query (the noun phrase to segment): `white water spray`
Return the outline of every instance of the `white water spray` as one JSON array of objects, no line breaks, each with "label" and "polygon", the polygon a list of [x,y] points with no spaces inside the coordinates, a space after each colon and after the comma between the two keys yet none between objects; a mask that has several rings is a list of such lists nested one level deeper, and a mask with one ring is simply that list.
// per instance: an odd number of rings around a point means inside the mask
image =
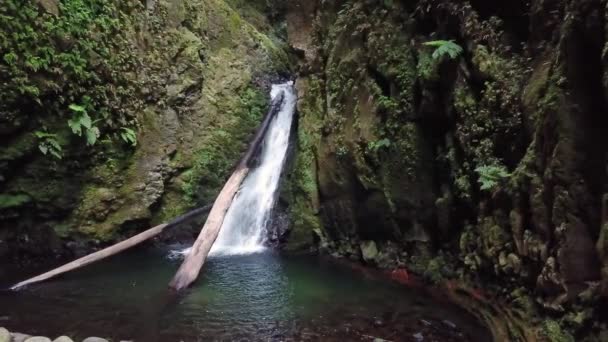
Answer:
[{"label": "white water spray", "polygon": [[[272,86],[271,95],[272,99],[283,93],[283,100],[280,104],[281,108],[272,120],[264,138],[261,151],[259,166],[251,171],[244,181],[225,217],[220,233],[211,250],[210,255],[231,255],[256,253],[264,250],[267,233],[266,229],[270,219],[270,215],[275,204],[282,170],[285,162],[289,143],[289,137],[296,105],[297,98],[292,82]],[[190,248],[177,253],[180,254],[189,254]]]}]

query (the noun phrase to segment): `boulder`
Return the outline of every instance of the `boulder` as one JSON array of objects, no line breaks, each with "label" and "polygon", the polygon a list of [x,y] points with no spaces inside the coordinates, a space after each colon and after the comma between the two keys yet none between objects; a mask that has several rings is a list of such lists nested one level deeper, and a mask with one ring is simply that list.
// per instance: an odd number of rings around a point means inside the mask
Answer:
[{"label": "boulder", "polygon": [[0,327],[0,342],[10,342],[10,338],[11,339],[9,331],[7,329],[3,328]]},{"label": "boulder", "polygon": [[52,341],[54,342],[75,342],[69,337],[65,336],[61,336],[57,338],[56,339]]},{"label": "boulder", "polygon": [[30,337],[25,340],[24,342],[52,342],[50,338],[41,336],[33,336],[35,337]]},{"label": "boulder", "polygon": [[27,339],[31,337],[31,336],[23,334],[17,333],[13,333],[11,334],[12,342],[23,342],[27,340]]},{"label": "boulder", "polygon": [[83,342],[110,342],[106,339],[97,337],[89,337],[85,339],[84,338]]}]

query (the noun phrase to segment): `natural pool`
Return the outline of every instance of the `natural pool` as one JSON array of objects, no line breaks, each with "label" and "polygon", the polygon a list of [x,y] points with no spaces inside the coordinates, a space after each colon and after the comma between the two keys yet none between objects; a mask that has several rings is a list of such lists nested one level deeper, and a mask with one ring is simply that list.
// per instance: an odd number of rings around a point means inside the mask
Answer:
[{"label": "natural pool", "polygon": [[[0,292],[0,325],[15,331],[52,336],[67,335],[78,338],[94,335],[114,340],[157,341],[372,341],[376,338],[395,341],[491,341],[488,331],[463,310],[445,301],[435,298],[421,289],[408,288],[375,276],[367,276],[331,261],[311,256],[290,257],[271,252],[239,256],[212,257],[206,265],[199,280],[192,289],[176,298],[170,298],[165,287],[179,265],[179,261],[168,259],[166,251],[151,247],[137,250],[91,266],[50,282],[36,285],[19,292]],[[0,277],[3,287],[24,278],[29,274],[5,268]]]}]

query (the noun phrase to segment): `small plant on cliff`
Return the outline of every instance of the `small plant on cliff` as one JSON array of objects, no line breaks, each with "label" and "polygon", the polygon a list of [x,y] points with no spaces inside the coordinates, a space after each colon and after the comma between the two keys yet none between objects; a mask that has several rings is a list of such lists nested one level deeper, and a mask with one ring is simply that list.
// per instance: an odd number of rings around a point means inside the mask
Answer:
[{"label": "small plant on cliff", "polygon": [[95,144],[100,135],[100,132],[98,128],[94,126],[94,123],[91,118],[88,114],[85,107],[80,105],[72,104],[69,107],[73,114],[72,118],[68,120],[68,124],[74,134],[82,137],[84,134],[88,146],[91,146]]},{"label": "small plant on cliff", "polygon": [[446,41],[448,40],[434,40],[436,41],[431,41],[424,43],[425,46],[434,47],[435,49],[432,55],[433,59],[438,60],[448,55],[450,59],[456,59],[463,53],[463,48],[452,40]]},{"label": "small plant on cliff", "polygon": [[120,136],[123,141],[128,144],[134,147],[135,146],[137,145],[137,139],[136,132],[133,130],[126,127],[122,127],[121,129]]},{"label": "small plant on cliff", "polygon": [[388,148],[391,146],[391,142],[389,139],[385,138],[377,141],[373,141],[368,143],[368,149],[371,151],[375,152],[379,150],[384,148]]},{"label": "small plant on cliff", "polygon": [[480,189],[486,191],[491,191],[505,179],[511,176],[504,166],[500,165],[486,165],[476,168],[475,170],[479,175],[479,182],[481,186]]},{"label": "small plant on cliff", "polygon": [[57,134],[51,134],[47,132],[37,131],[33,134],[39,139],[38,147],[41,152],[45,155],[50,155],[58,159],[62,159],[62,148],[57,139]]}]

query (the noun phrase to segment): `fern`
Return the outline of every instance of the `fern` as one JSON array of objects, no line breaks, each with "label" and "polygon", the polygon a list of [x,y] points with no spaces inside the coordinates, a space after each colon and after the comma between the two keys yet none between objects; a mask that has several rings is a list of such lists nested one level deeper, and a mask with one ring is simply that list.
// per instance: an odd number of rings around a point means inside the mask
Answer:
[{"label": "fern", "polygon": [[120,136],[123,141],[132,146],[136,146],[137,144],[137,140],[136,133],[134,130],[124,127],[121,128]]},{"label": "fern", "polygon": [[463,48],[452,40],[446,41],[448,40],[438,40],[434,41],[431,41],[424,43],[425,46],[434,47],[436,48],[432,55],[433,59],[437,60],[442,58],[447,55],[451,59],[456,59],[463,53]]},{"label": "fern", "polygon": [[486,191],[490,191],[494,189],[500,183],[505,179],[512,175],[501,165],[485,165],[477,168],[475,170],[479,175],[479,184],[481,185],[480,189]]},{"label": "fern", "polygon": [[51,134],[47,132],[37,131],[33,134],[39,139],[39,145],[38,145],[40,152],[45,155],[49,155],[49,154],[57,159],[62,159],[62,148],[57,139],[57,134]]},{"label": "fern", "polygon": [[369,150],[373,151],[377,151],[383,148],[388,148],[391,146],[391,142],[389,139],[385,138],[378,141],[374,141],[369,143],[368,146]]}]

